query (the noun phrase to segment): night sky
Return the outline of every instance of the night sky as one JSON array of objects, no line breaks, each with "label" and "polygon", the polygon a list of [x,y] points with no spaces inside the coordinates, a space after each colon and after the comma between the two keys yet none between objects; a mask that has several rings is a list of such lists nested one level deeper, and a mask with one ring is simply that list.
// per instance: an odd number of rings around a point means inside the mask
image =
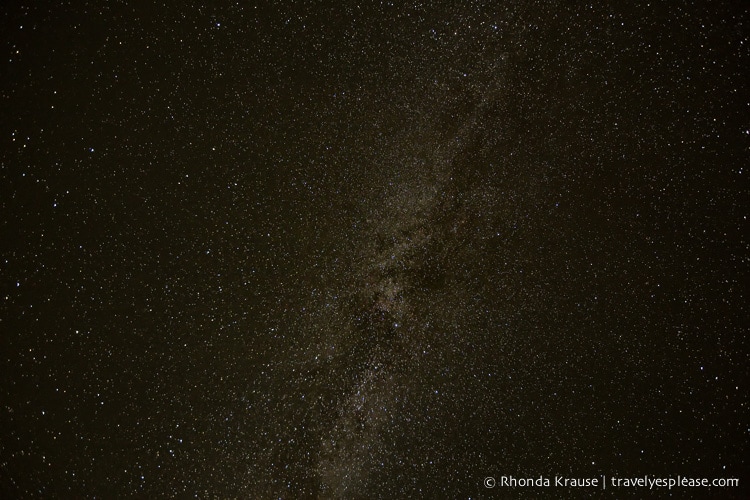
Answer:
[{"label": "night sky", "polygon": [[479,498],[595,496],[661,497],[669,491],[484,487],[485,477],[630,476],[740,478],[739,488],[672,489],[675,498],[739,498],[749,493],[750,457],[748,246],[750,117],[748,8],[743,2],[366,2],[284,2],[154,6],[136,2],[35,2],[8,0],[0,8],[0,490],[2,498],[52,497],[351,498]]}]

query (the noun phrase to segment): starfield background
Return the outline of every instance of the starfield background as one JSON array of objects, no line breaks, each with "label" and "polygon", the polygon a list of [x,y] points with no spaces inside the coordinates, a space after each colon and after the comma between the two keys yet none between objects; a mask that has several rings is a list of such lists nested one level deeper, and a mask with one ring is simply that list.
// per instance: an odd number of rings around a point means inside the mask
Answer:
[{"label": "starfield background", "polygon": [[2,497],[485,498],[589,495],[662,496],[668,492],[484,488],[484,477],[690,476],[740,478],[740,488],[673,490],[675,497],[742,498],[749,490],[748,239],[749,54],[748,9],[744,2],[221,2],[206,4],[119,2],[8,2],[0,8],[0,490]]}]

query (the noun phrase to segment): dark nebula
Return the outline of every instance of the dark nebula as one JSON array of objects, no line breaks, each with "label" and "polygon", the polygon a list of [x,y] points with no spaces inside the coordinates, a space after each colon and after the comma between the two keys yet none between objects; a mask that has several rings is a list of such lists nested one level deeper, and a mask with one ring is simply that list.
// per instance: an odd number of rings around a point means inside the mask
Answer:
[{"label": "dark nebula", "polygon": [[[655,3],[497,2],[308,2],[228,3],[152,7],[131,2],[79,3],[57,6],[15,1],[1,7],[3,60],[0,93],[1,270],[0,497],[5,498],[184,498],[558,498],[598,496],[744,498],[749,494],[748,231],[748,11],[740,2]],[[645,488],[510,487],[499,484],[502,477],[738,478],[739,485],[650,490]]]}]

